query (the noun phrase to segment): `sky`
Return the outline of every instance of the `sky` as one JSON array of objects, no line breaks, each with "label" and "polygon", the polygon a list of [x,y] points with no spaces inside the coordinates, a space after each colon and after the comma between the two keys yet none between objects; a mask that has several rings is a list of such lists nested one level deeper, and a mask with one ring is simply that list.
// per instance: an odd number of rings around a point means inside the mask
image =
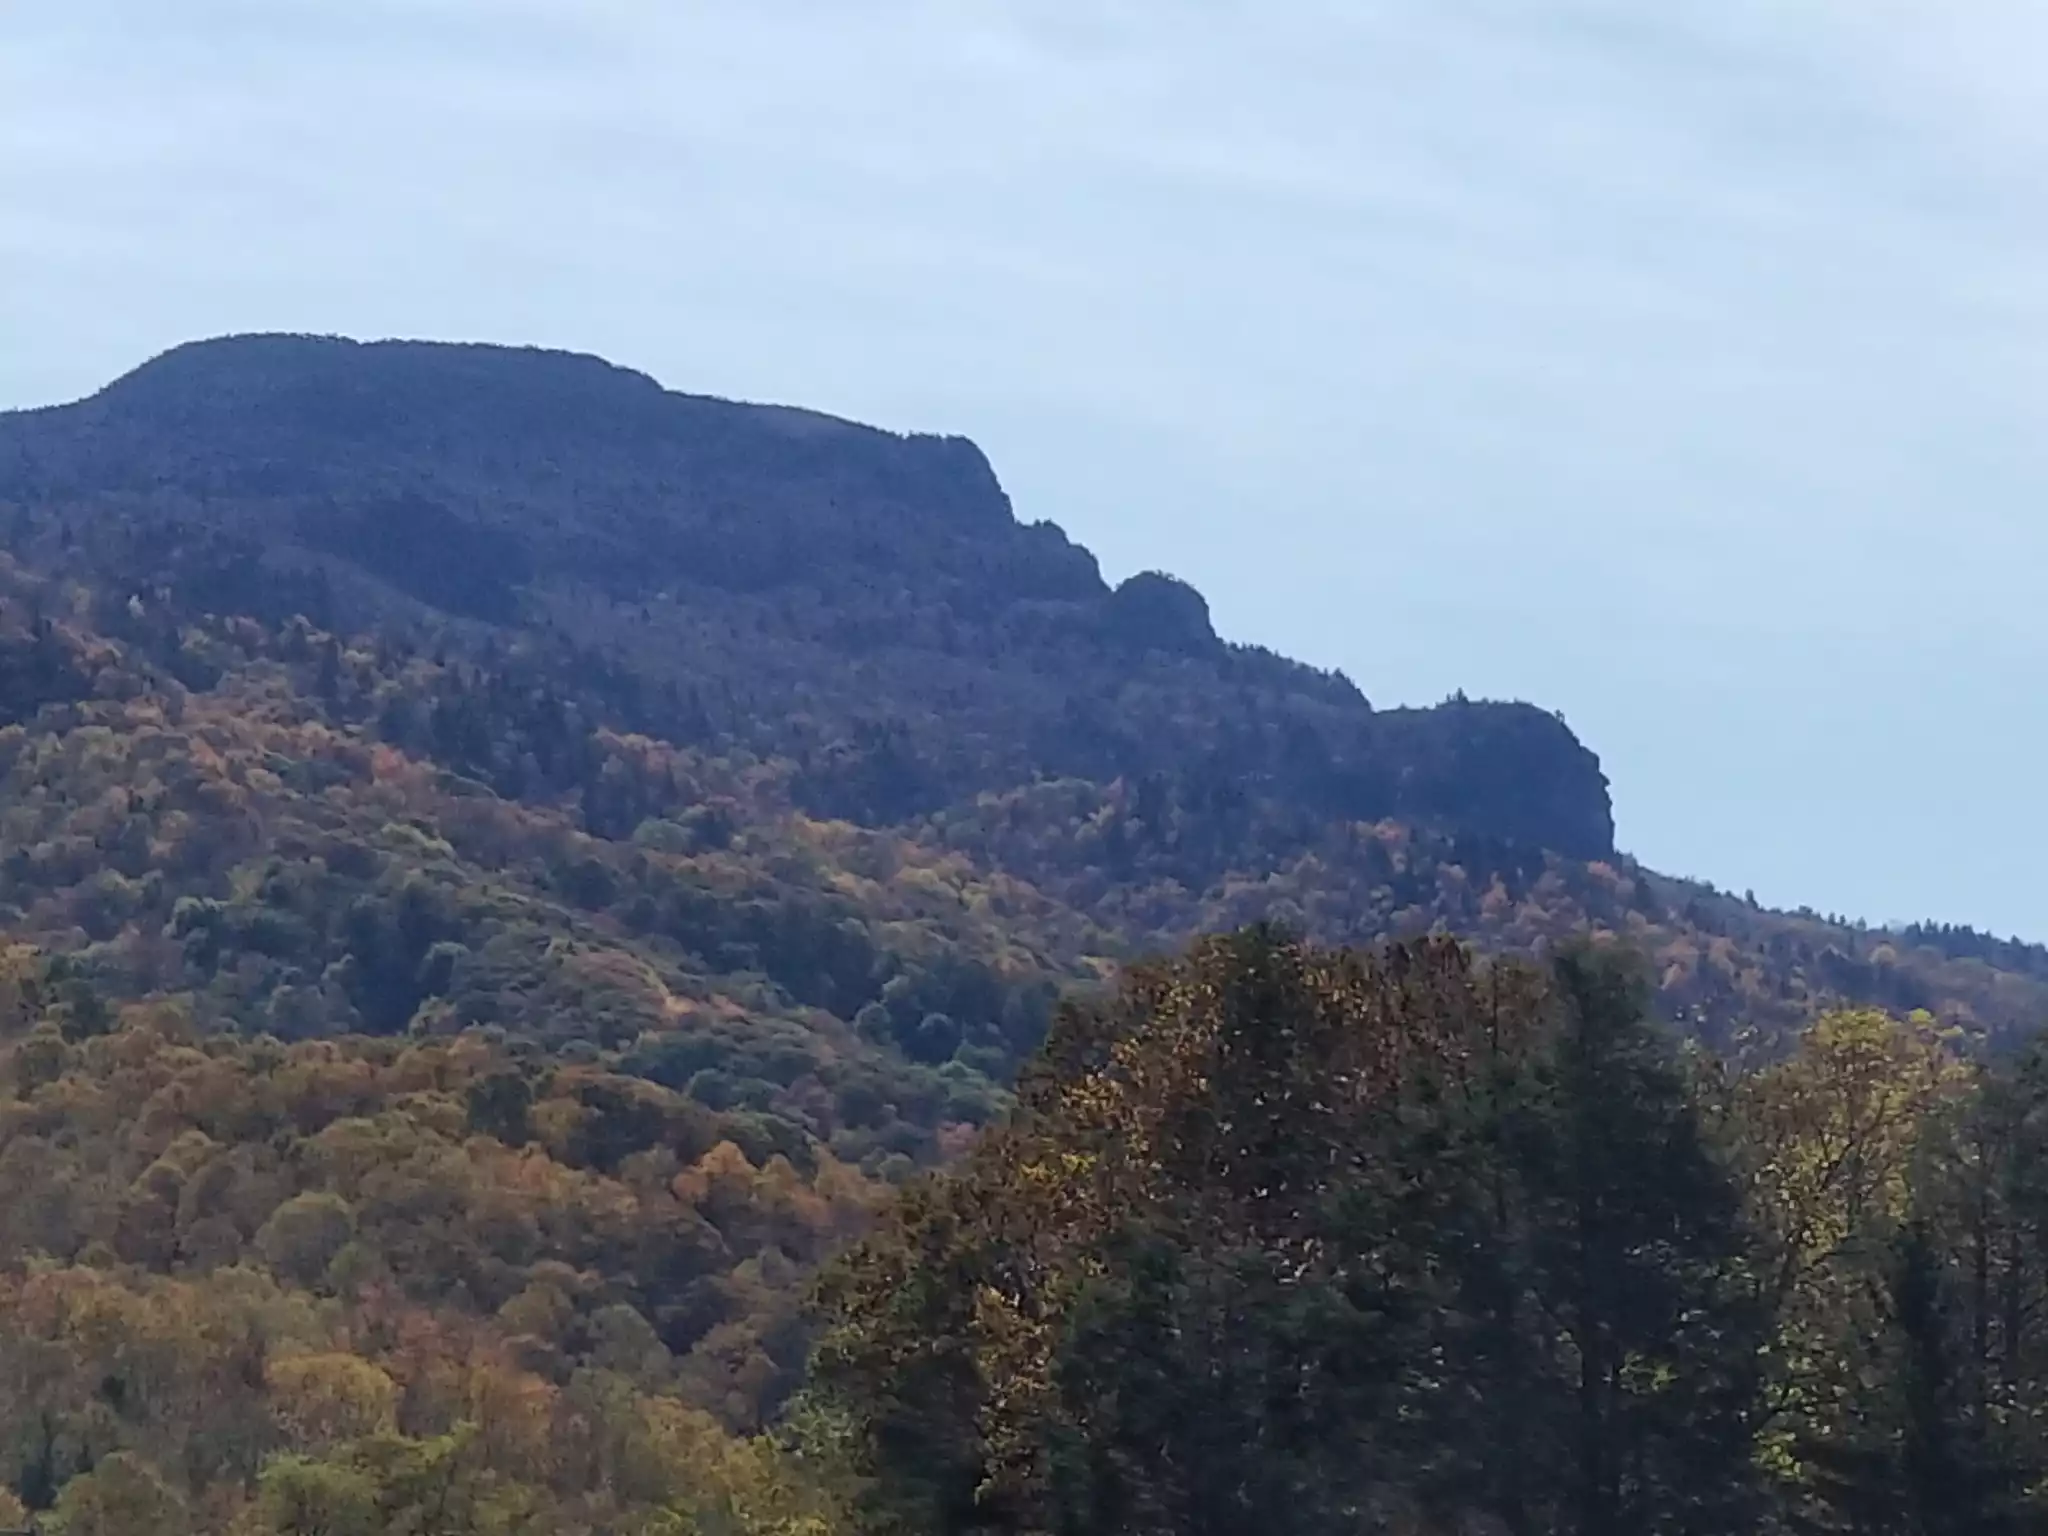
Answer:
[{"label": "sky", "polygon": [[74,399],[180,340],[254,329],[535,343],[600,353],[686,391],[801,404],[896,428],[967,433],[988,451],[1023,518],[1057,520],[1116,576],[1159,567],[1200,586],[1223,633],[1345,671],[1380,705],[1433,702],[1456,690],[1556,707],[1604,761],[1624,848],[1659,869],[1878,922],[1933,916],[2048,941],[2048,820],[2037,813],[2048,727],[2048,6],[2007,0],[587,0],[0,0],[0,407]]}]

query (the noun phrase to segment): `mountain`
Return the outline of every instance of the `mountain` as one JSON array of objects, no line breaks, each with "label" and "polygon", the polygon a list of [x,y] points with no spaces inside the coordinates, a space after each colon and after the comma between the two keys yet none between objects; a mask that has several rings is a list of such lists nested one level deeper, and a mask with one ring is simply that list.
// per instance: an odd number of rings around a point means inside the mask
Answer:
[{"label": "mountain", "polygon": [[[1208,1090],[1171,1051],[1235,1011],[1228,966],[1134,973],[1130,961],[1267,919],[1328,945],[1450,932],[1494,952],[1540,951],[1588,931],[1622,936],[1649,959],[1660,1013],[1716,1048],[1776,1059],[1818,1012],[1844,1002],[1914,1010],[2003,1046],[2048,1016],[2048,950],[1937,924],[1885,930],[1777,911],[1644,868],[1619,848],[1598,758],[1540,706],[1454,699],[1432,709],[1377,709],[1351,681],[1218,636],[1199,593],[1158,571],[1115,584],[1054,524],[1022,522],[971,443],[887,433],[802,411],[687,397],[591,358],[500,348],[245,336],[177,349],[80,403],[0,416],[0,1306],[0,1525],[114,1533],[834,1531],[839,1489],[768,1433],[810,1376],[812,1279],[920,1169],[967,1168],[965,1220],[917,1250],[946,1274],[927,1299],[980,1314],[948,1243],[1047,1198],[1062,1221],[1098,1210],[986,1136],[1066,995],[1059,1060],[1083,1142],[1106,1105]],[[1827,1141],[1814,1083],[1945,1083],[1937,1028],[1850,1014],[1757,1081],[1789,1085],[1772,1131]],[[1440,1196],[1540,1175],[1537,1163],[1443,1162],[1437,1133],[1470,1136],[1451,1099],[1378,1123],[1400,1156],[1346,1162],[1369,1181],[1397,1166]],[[1500,1018],[1473,985],[1414,994],[1408,962],[1302,961],[1373,1016],[1451,1006],[1445,1041],[1492,1039]],[[891,1282],[872,1290],[898,1363],[941,1357]],[[1408,1253],[1419,1286],[1477,1254],[1455,1221]],[[1291,1091],[1326,1097],[1314,1007],[1289,1056]],[[1441,943],[1396,950],[1458,973],[1471,961]],[[1759,1162],[1794,1185],[1827,1160]],[[1091,1158],[1059,1156],[1060,1177],[1088,1184]],[[1116,1022],[1164,985],[1158,1016]]]},{"label": "mountain", "polygon": [[[694,1398],[741,1425],[773,1412],[803,1368],[796,1305],[811,1263],[890,1182],[957,1151],[999,1110],[1062,992],[1094,990],[1128,960],[1266,918],[1328,943],[1449,931],[1496,950],[1532,950],[1588,928],[1624,935],[1651,958],[1664,1012],[1714,1044],[1763,1048],[1831,1002],[1869,1002],[1999,1034],[2048,1015],[2048,950],[1937,926],[1889,931],[1776,912],[1644,868],[1619,851],[1597,757],[1541,707],[1456,699],[1432,709],[1376,709],[1351,681],[1217,636],[1198,592],[1159,572],[1114,584],[1053,523],[1020,523],[980,451],[958,439],[899,436],[801,411],[687,397],[588,357],[487,347],[248,336],[177,349],[78,404],[0,416],[0,981],[0,1027],[27,1117],[0,1121],[0,1188],[45,1190],[52,1159],[87,1157],[66,1204],[23,1204],[0,1249],[203,1272],[253,1245],[279,1199],[342,1200],[413,1306],[495,1314],[540,1287],[584,1321],[620,1305],[656,1332]],[[358,1136],[419,1167],[462,1161],[461,1199],[398,1198]],[[60,1149],[50,1126],[91,1102],[90,1154]],[[541,1186],[583,1192],[545,1221],[507,1213]],[[533,1167],[476,1163],[476,1138],[528,1147]],[[176,1195],[209,1179],[255,1181],[247,1200]]]},{"label": "mountain", "polygon": [[[2032,1018],[2048,987],[2042,951],[1927,927],[1897,935],[1769,914],[1643,869],[1619,854],[1599,762],[1555,716],[1525,704],[1452,701],[1433,709],[1375,709],[1350,680],[1217,637],[1200,594],[1159,572],[1108,585],[1092,557],[1050,522],[1020,523],[983,455],[964,439],[896,435],[805,411],[685,396],[594,358],[529,349],[251,335],[179,347],[77,404],[0,416],[0,497],[18,576],[80,583],[100,605],[75,636],[127,648],[188,694],[233,689],[238,665],[192,658],[192,622],[242,619],[322,659],[281,683],[303,711],[405,752],[509,804],[566,813],[601,844],[664,838],[669,813],[757,837],[794,817],[866,842],[884,836],[1027,889],[1060,910],[1055,976],[1091,957],[1173,947],[1195,932],[1277,914],[1321,940],[1353,941],[1435,925],[1521,946],[1582,920],[1635,933],[1657,950],[1673,1007],[1720,1037],[1833,997],[1930,1008],[1993,1028]],[[746,774],[738,800],[683,804],[645,768],[597,767],[606,740]],[[7,717],[27,721],[51,684],[26,680]]]},{"label": "mountain", "polygon": [[349,632],[387,622],[458,620],[473,631],[541,629],[616,662],[651,698],[684,700],[657,722],[664,732],[770,752],[835,754],[807,791],[820,812],[874,822],[928,814],[1036,779],[1171,776],[1199,794],[1252,785],[1320,820],[1413,819],[1592,859],[1612,851],[1612,819],[1598,762],[1546,713],[1520,706],[1376,712],[1349,682],[1216,637],[1203,599],[1183,583],[1152,573],[1109,587],[1091,557],[1051,523],[1020,524],[981,452],[960,439],[898,436],[803,412],[680,396],[590,358],[499,349],[259,337],[190,346],[156,360],[83,404],[0,420],[0,497],[102,536],[110,513],[124,518],[135,579],[160,575],[167,553],[201,597],[282,621],[297,612]]}]

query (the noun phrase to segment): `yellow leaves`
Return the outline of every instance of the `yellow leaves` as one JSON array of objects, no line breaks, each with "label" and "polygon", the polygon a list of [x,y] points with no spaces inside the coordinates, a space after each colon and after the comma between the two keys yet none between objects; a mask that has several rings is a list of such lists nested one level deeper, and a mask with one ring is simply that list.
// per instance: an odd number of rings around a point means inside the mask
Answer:
[{"label": "yellow leaves", "polygon": [[986,1496],[1028,1484],[1037,1475],[1040,1450],[1032,1426],[1054,1410],[1057,1398],[1053,1375],[1057,1332],[1043,1296],[1036,1316],[1027,1315],[1010,1297],[985,1284],[974,1292],[971,1316],[980,1378],[986,1390],[979,1421],[989,1452],[988,1477],[981,1491]]},{"label": "yellow leaves", "polygon": [[331,1352],[274,1359],[266,1365],[265,1378],[279,1422],[299,1445],[312,1449],[394,1430],[398,1390],[391,1378],[374,1364],[353,1354]]},{"label": "yellow leaves", "polygon": [[1758,1160],[1756,1193],[1759,1219],[1784,1247],[1784,1260],[1798,1272],[1825,1258],[1860,1223],[1894,1218],[1903,1209],[1910,1154],[1927,1117],[1965,1090],[1972,1075],[1926,1015],[1903,1022],[1873,1010],[1830,1013],[1806,1031],[1792,1057],[1745,1080],[1738,1092],[1737,1115]]},{"label": "yellow leaves", "polygon": [[[687,1390],[744,1424],[787,1389],[802,1267],[863,1227],[884,1192],[856,1166],[820,1153],[814,1178],[781,1157],[723,1142],[679,1174],[670,1146],[687,1144],[709,1117],[670,1091],[585,1066],[530,1070],[539,1142],[511,1150],[469,1125],[468,1088],[512,1068],[499,1037],[481,1031],[445,1041],[339,1040],[286,1045],[201,1035],[173,1011],[122,1008],[106,1034],[71,1045],[53,1024],[0,1047],[0,1064],[28,1096],[0,1104],[0,1267],[41,1252],[90,1255],[94,1268],[52,1268],[0,1285],[0,1377],[24,1363],[8,1353],[32,1340],[78,1402],[120,1393],[155,1466],[183,1467],[182,1437],[198,1428],[309,1447],[341,1446],[388,1431],[402,1413],[409,1432],[443,1430],[467,1416],[492,1462],[522,1477],[554,1477],[553,1443],[567,1410],[545,1375],[587,1368],[605,1284],[682,1287],[701,1275],[721,1318],[689,1356],[640,1378],[634,1390]],[[643,1108],[657,1127],[655,1146],[612,1163],[588,1152],[595,1112],[583,1099]],[[765,1463],[735,1462],[767,1503],[745,1529],[801,1531],[819,1517],[801,1502],[784,1509],[770,1450]],[[34,953],[0,951],[0,977],[10,956],[25,987],[37,977]],[[486,1307],[515,1296],[501,1316],[471,1314],[464,1286]]]},{"label": "yellow leaves", "polygon": [[536,1104],[531,1111],[531,1122],[535,1137],[554,1159],[564,1158],[578,1128],[586,1116],[582,1107],[573,1100],[565,1098],[546,1098]]},{"label": "yellow leaves", "polygon": [[261,1472],[256,1502],[232,1530],[231,1536],[294,1536],[317,1532],[321,1536],[375,1536],[383,1527],[376,1482],[360,1469],[300,1456],[289,1455],[273,1458]]},{"label": "yellow leaves", "polygon": [[247,1379],[254,1339],[286,1340],[307,1321],[282,1305],[276,1290],[246,1283],[233,1271],[202,1284],[131,1279],[74,1269],[46,1270],[0,1288],[0,1302],[12,1324],[0,1351],[13,1370],[32,1357],[44,1382],[72,1381],[87,1391],[112,1392],[134,1429],[173,1451],[185,1436],[221,1425],[206,1422],[232,1397],[244,1407],[259,1399]]},{"label": "yellow leaves", "polygon": [[1737,1083],[1733,1101],[1735,1144],[1748,1161],[1751,1220],[1760,1242],[1758,1279],[1766,1301],[1778,1308],[1779,1328],[1768,1360],[1776,1419],[1766,1427],[1757,1455],[1768,1466],[1791,1466],[1794,1428],[1828,1414],[1843,1392],[1839,1376],[1865,1295],[1862,1270],[1874,1249],[1908,1211],[1915,1153],[1930,1124],[1969,1089],[1974,1074],[1936,1023],[1924,1014],[1901,1021],[1872,1009],[1829,1013],[1809,1027],[1791,1056]]},{"label": "yellow leaves", "polygon": [[718,1532],[726,1536],[826,1536],[842,1527],[842,1515],[831,1496],[768,1439],[739,1439],[726,1434],[710,1416],[668,1399],[644,1399],[639,1412],[649,1448],[667,1473],[670,1524],[658,1527],[663,1536]]},{"label": "yellow leaves", "polygon": [[1056,1184],[1087,1177],[1098,1165],[1097,1157],[1073,1151],[1056,1151],[1050,1159],[1037,1159],[1018,1165],[1018,1177],[1028,1184]]},{"label": "yellow leaves", "polygon": [[29,1028],[39,1015],[40,982],[43,966],[41,953],[32,945],[15,943],[0,944],[0,1032],[11,1037]]}]

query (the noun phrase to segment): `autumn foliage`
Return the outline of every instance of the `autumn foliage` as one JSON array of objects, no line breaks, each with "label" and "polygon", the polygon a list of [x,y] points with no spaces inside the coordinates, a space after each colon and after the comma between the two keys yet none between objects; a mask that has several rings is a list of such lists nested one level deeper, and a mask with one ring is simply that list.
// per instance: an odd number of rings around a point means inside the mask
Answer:
[{"label": "autumn foliage", "polygon": [[260,338],[172,355],[77,408],[0,417],[0,1525],[66,1536],[816,1536],[852,1532],[1139,1536],[1376,1530],[1413,1533],[2009,1532],[2039,1527],[2048,1477],[2048,1079],[2031,1035],[2048,1013],[2048,950],[1943,925],[1875,929],[1667,879],[1619,853],[1599,762],[1554,715],[1519,703],[1376,710],[1352,682],[1216,636],[1199,593],[1155,572],[1112,586],[1057,527],[1019,523],[973,447],[677,396],[583,358]]}]

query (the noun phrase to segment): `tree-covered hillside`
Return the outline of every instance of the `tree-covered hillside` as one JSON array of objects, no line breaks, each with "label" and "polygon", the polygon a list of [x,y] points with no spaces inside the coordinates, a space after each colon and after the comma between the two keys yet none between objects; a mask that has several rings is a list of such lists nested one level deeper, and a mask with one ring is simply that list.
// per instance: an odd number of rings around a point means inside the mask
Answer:
[{"label": "tree-covered hillside", "polygon": [[[925,1170],[1008,1157],[999,1124],[1063,997],[1142,1029],[1173,1010],[1124,974],[1132,962],[1258,922],[1337,946],[1450,933],[1501,956],[1616,935],[1647,961],[1656,1011],[1742,1070],[1775,1064],[1830,1009],[1923,1010],[1957,1068],[1979,1033],[2011,1046],[2048,1015],[2048,950],[1932,925],[1895,932],[1776,912],[1644,869],[1618,850],[1598,760],[1542,708],[1455,699],[1433,709],[1376,709],[1351,682],[1217,637],[1198,593],[1157,573],[1112,586],[1055,526],[1021,523],[971,444],[895,436],[801,412],[686,398],[594,360],[535,352],[267,337],[183,348],[77,405],[0,417],[0,1298],[22,1327],[0,1351],[0,1480],[53,1531],[822,1532],[865,1511],[851,1436],[891,1378],[870,1358],[837,1399],[805,1392],[812,1276]],[[1031,1408],[989,1432],[1088,1434]],[[1043,1513],[1045,1467],[1019,1468],[1022,1507]],[[1080,1071],[1070,1030],[1039,1071]],[[1008,1451],[946,1443],[963,1467]]]},{"label": "tree-covered hillside", "polygon": [[[1643,870],[1615,850],[1606,785],[1593,754],[1540,708],[1455,700],[1433,709],[1376,710],[1351,682],[1215,636],[1199,594],[1160,574],[1107,586],[1089,555],[1048,522],[1019,523],[980,453],[960,440],[904,438],[803,412],[685,397],[591,358],[496,348],[251,336],[180,348],[77,405],[0,417],[0,510],[15,563],[4,621],[21,649],[4,709],[37,742],[85,717],[41,707],[99,699],[302,734],[255,749],[290,760],[323,751],[396,753],[467,818],[546,822],[582,835],[576,857],[627,875],[548,885],[560,914],[612,915],[640,939],[663,893],[628,888],[665,858],[751,866],[750,911],[776,906],[776,934],[668,932],[710,974],[762,970],[782,997],[851,1026],[901,969],[903,950],[1060,981],[1213,930],[1273,916],[1330,942],[1443,928],[1520,948],[1587,924],[1634,933],[1655,955],[1668,1006],[1717,1038],[1794,1021],[1831,997],[1913,1006],[1995,1030],[2032,1019],[2048,979],[2048,953],[1929,928],[1893,935],[1770,913]],[[933,1066],[957,1057],[1000,1078],[1043,1018],[1044,995],[962,980],[891,996],[883,1042]],[[993,894],[945,900],[894,875],[900,859]],[[983,931],[874,934],[872,919],[907,901],[924,924]],[[374,1028],[402,1028],[423,999],[395,986],[372,1006]],[[819,925],[868,937],[826,959],[788,935]],[[95,945],[157,935],[154,907],[106,932],[74,923]],[[293,954],[232,1011],[269,1008]],[[159,891],[221,902],[219,867],[194,886]],[[776,857],[854,866],[817,875],[763,865]],[[432,837],[441,809],[414,811]]]}]

